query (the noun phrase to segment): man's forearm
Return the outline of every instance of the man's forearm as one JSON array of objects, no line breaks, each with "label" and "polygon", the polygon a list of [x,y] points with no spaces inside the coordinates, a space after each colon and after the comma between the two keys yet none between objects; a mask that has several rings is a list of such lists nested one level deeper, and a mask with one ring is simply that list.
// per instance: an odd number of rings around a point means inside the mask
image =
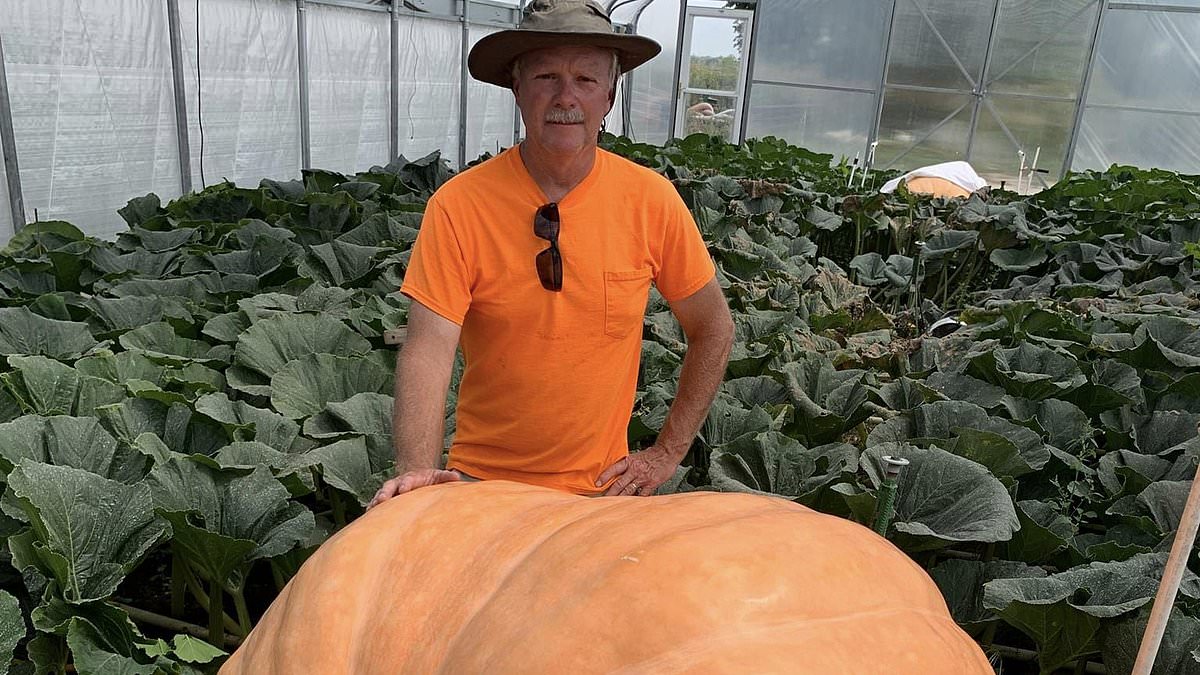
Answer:
[{"label": "man's forearm", "polygon": [[401,350],[397,359],[393,416],[392,426],[398,474],[410,470],[439,468],[444,441],[445,407],[450,378],[450,369],[438,364],[436,360],[423,353],[419,346],[406,344]]},{"label": "man's forearm", "polygon": [[682,366],[677,393],[656,444],[667,449],[679,460],[683,459],[706,417],[722,381],[727,366],[732,344],[732,336],[721,331],[699,336],[690,342]]}]

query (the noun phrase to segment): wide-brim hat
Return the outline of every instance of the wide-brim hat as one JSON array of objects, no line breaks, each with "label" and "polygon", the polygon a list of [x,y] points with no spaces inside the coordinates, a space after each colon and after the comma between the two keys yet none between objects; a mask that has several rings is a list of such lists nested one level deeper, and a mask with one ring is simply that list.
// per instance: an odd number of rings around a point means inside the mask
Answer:
[{"label": "wide-brim hat", "polygon": [[507,88],[512,86],[511,68],[515,59],[525,53],[539,49],[560,46],[591,46],[612,49],[617,53],[621,73],[627,72],[651,59],[661,51],[661,46],[654,40],[641,36],[614,32],[611,20],[602,6],[595,0],[532,0],[518,27],[488,35],[477,42],[468,54],[468,70],[478,80]]}]

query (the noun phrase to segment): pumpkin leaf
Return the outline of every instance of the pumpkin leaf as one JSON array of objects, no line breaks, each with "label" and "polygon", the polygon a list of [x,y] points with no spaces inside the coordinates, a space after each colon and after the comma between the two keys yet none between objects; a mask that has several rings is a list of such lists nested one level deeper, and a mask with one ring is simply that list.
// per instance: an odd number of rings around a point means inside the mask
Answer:
[{"label": "pumpkin leaf", "polygon": [[206,466],[189,457],[175,457],[154,467],[147,480],[153,495],[155,510],[170,522],[173,530],[173,544],[206,578],[217,581],[227,588],[240,585],[241,580],[232,578],[251,560],[284,554],[305,538],[315,525],[313,514],[301,504],[289,501],[290,494],[265,467],[258,467],[248,474],[223,471]]},{"label": "pumpkin leaf", "polygon": [[882,456],[887,455],[902,457],[911,463],[902,470],[896,495],[894,529],[913,538],[910,548],[922,549],[939,548],[955,542],[996,542],[1009,540],[1020,525],[1014,506],[1003,484],[981,465],[935,447],[923,448],[897,443],[882,443],[868,447],[863,453],[860,463],[876,491],[883,483]]},{"label": "pumpkin leaf", "polygon": [[150,488],[144,483],[126,485],[80,469],[22,460],[8,476],[8,486],[29,519],[33,534],[32,550],[37,561],[27,561],[58,583],[64,598],[73,603],[101,600],[113,594],[124,577],[166,533],[163,524],[153,515]]}]

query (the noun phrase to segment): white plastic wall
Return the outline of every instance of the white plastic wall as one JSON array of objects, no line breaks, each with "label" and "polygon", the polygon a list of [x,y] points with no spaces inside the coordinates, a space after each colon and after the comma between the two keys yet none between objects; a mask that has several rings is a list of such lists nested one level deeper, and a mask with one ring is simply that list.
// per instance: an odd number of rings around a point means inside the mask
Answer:
[{"label": "white plastic wall", "polygon": [[[187,76],[185,80],[194,190],[226,180],[252,188],[264,177],[280,180],[299,177],[301,161],[299,119],[299,95],[295,3],[287,0],[181,0],[181,20]],[[199,14],[199,69],[197,73],[197,1]]]},{"label": "white plastic wall", "polygon": [[[515,104],[510,90],[470,78],[468,85],[466,160],[470,162],[486,152],[494,155],[513,144]],[[473,26],[470,30],[470,42],[472,46],[480,39],[499,30],[491,27]]]},{"label": "white plastic wall", "polygon": [[390,15],[384,13],[309,4],[307,25],[310,92],[311,163],[315,167],[351,174],[388,163],[389,142],[388,129],[390,84]]},{"label": "white plastic wall", "polygon": [[457,164],[458,149],[461,54],[461,25],[452,22],[401,16],[400,22],[398,57],[401,84],[399,90],[399,153],[410,159],[420,158],[437,149],[453,166]]},{"label": "white plastic wall", "polygon": [[3,0],[0,4],[0,30],[3,34],[10,98],[27,218],[70,220],[90,235],[107,236],[126,227],[116,212],[129,198],[153,191],[167,199],[181,194],[171,81],[171,69],[165,3],[142,0]]}]

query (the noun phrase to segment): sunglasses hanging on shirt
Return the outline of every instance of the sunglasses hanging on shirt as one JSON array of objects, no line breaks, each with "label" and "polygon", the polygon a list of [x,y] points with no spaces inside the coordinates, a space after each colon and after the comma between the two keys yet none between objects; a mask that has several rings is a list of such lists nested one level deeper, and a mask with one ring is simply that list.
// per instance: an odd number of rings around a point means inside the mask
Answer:
[{"label": "sunglasses hanging on shirt", "polygon": [[558,247],[558,239],[560,228],[560,221],[557,203],[552,202],[540,207],[537,211],[534,218],[534,232],[536,236],[549,242],[549,247],[537,254],[535,261],[539,279],[543,287],[550,291],[558,292],[562,290],[563,276],[563,263],[561,253]]}]

